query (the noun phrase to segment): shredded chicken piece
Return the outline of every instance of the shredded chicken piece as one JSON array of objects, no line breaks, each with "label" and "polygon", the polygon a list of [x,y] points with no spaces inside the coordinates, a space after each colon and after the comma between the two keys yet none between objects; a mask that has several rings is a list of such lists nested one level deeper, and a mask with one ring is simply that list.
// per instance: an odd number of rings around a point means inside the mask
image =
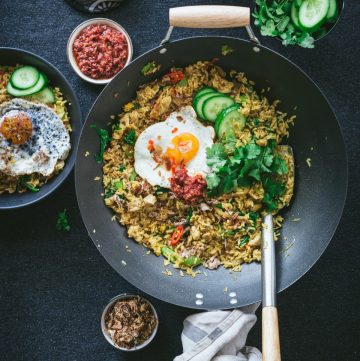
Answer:
[{"label": "shredded chicken piece", "polygon": [[219,267],[221,263],[219,259],[217,257],[213,256],[210,259],[204,263],[204,266],[210,269],[215,269]]}]

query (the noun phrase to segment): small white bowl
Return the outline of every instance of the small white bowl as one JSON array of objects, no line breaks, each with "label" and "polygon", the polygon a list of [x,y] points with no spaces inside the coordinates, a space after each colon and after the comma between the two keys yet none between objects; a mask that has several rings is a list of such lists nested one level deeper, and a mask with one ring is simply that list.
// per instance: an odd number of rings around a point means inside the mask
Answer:
[{"label": "small white bowl", "polygon": [[[105,338],[111,345],[120,350],[129,352],[141,350],[150,344],[154,338],[157,333],[158,329],[159,320],[157,312],[152,303],[143,297],[139,295],[129,294],[124,293],[114,297],[109,302],[106,306],[101,316],[101,327],[103,334]],[[138,296],[147,302],[150,306],[156,319],[157,323],[150,337],[144,342],[129,349],[118,346],[112,339],[110,335],[107,330],[105,322],[105,318],[107,314],[110,307],[116,302],[123,299],[133,298]]]},{"label": "small white bowl", "polygon": [[[130,36],[123,27],[116,22],[112,20],[105,18],[94,18],[84,22],[80,24],[74,29],[69,38],[67,45],[67,54],[68,60],[70,64],[78,76],[89,83],[101,85],[109,83],[113,78],[103,79],[93,79],[89,77],[82,73],[78,66],[73,53],[73,44],[79,33],[86,27],[90,25],[103,24],[110,26],[123,33],[127,41],[128,45],[128,56],[126,62],[124,66],[125,67],[130,63],[133,55],[133,48]],[[117,75],[115,73],[114,77]]]}]

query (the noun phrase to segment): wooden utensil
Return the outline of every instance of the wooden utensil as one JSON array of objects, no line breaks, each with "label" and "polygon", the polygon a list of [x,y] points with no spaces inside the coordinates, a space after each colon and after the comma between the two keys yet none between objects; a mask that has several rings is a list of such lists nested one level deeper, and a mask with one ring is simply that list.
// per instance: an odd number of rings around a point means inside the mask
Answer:
[{"label": "wooden utensil", "polygon": [[[262,345],[263,361],[281,361],[280,343],[278,320],[278,313],[276,305],[276,269],[275,250],[274,235],[273,218],[272,214],[268,214],[263,218],[262,233],[262,261],[261,265],[262,281]],[[279,154],[286,154],[289,156],[290,164],[288,172],[288,177],[292,177],[294,180],[294,161],[292,147],[283,145],[278,147]],[[294,183],[293,181],[290,187],[293,187]]]}]

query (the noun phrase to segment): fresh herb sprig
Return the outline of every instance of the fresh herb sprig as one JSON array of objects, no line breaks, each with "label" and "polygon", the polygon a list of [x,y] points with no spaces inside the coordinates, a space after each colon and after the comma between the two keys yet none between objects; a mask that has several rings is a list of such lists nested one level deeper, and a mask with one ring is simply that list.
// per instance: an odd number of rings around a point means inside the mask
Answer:
[{"label": "fresh herb sprig", "polygon": [[295,27],[291,20],[291,16],[290,16],[293,0],[256,0],[257,7],[255,9],[253,16],[255,19],[255,23],[260,29],[261,34],[264,36],[281,37],[283,45],[298,45],[305,48],[314,48],[314,38],[307,32]]},{"label": "fresh herb sprig", "polygon": [[70,226],[67,214],[66,212],[67,212],[66,208],[61,212],[59,212],[58,217],[56,222],[56,226],[57,230],[70,232]]},{"label": "fresh herb sprig", "polygon": [[20,179],[20,183],[21,187],[26,188],[32,192],[38,192],[40,189],[32,185],[29,181],[30,177],[28,176],[22,176]]},{"label": "fresh herb sprig", "polygon": [[131,129],[124,137],[124,142],[130,145],[134,145],[136,140],[136,134],[134,129]]},{"label": "fresh herb sprig", "polygon": [[100,148],[99,152],[95,157],[96,162],[101,163],[103,160],[103,156],[107,145],[111,140],[111,138],[108,131],[105,129],[98,128],[95,124],[92,124],[90,127],[94,129],[98,135],[100,140]]},{"label": "fresh herb sprig", "polygon": [[279,197],[285,192],[285,185],[276,176],[287,174],[288,168],[285,161],[280,154],[275,153],[275,142],[270,140],[265,148],[258,145],[253,141],[245,146],[236,148],[232,154],[228,154],[224,145],[220,143],[215,143],[212,147],[207,149],[207,165],[210,167],[211,171],[206,177],[208,191],[210,196],[216,196],[233,191],[240,186],[250,186],[255,182],[261,182],[265,192],[263,201],[269,211],[276,210]]}]

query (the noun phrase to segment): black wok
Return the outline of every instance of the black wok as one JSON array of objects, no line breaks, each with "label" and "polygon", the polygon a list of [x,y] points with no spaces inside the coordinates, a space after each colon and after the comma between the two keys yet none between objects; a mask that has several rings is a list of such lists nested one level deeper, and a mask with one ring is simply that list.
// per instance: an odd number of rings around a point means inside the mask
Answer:
[{"label": "black wok", "polygon": [[[85,152],[96,154],[99,148],[99,141],[95,132],[89,125],[95,124],[99,127],[107,127],[111,115],[120,113],[122,105],[130,101],[141,84],[146,83],[165,73],[174,65],[181,67],[199,60],[219,59],[218,64],[227,71],[234,69],[245,72],[248,77],[256,82],[257,89],[272,87],[268,95],[270,99],[281,99],[281,109],[298,117],[288,142],[294,150],[296,169],[295,193],[291,204],[283,213],[285,219],[281,238],[277,243],[277,279],[278,291],[285,289],[306,273],[322,254],[332,238],[340,219],[346,195],[347,183],[347,161],[343,138],[335,115],[324,95],[309,77],[293,63],[270,49],[250,41],[227,37],[213,36],[188,38],[167,43],[140,56],[122,71],[102,92],[91,109],[82,132],[76,164],[76,186],[78,202],[85,225],[97,248],[113,268],[128,281],[145,292],[164,301],[187,307],[207,309],[228,308],[249,304],[261,300],[261,273],[259,264],[244,265],[240,273],[232,273],[223,268],[212,271],[206,270],[207,277],[201,274],[194,279],[190,277],[181,277],[175,269],[171,277],[163,274],[163,257],[145,256],[146,249],[127,237],[126,229],[110,219],[113,214],[104,204],[101,194],[103,190],[101,183],[93,180],[102,174],[101,166],[91,157],[84,157]],[[161,65],[160,71],[151,78],[141,76],[140,69],[151,60]],[[235,50],[226,56],[221,55],[221,46],[226,44]],[[306,158],[311,158],[312,167],[307,166]],[[127,252],[126,245],[131,251]]]}]

